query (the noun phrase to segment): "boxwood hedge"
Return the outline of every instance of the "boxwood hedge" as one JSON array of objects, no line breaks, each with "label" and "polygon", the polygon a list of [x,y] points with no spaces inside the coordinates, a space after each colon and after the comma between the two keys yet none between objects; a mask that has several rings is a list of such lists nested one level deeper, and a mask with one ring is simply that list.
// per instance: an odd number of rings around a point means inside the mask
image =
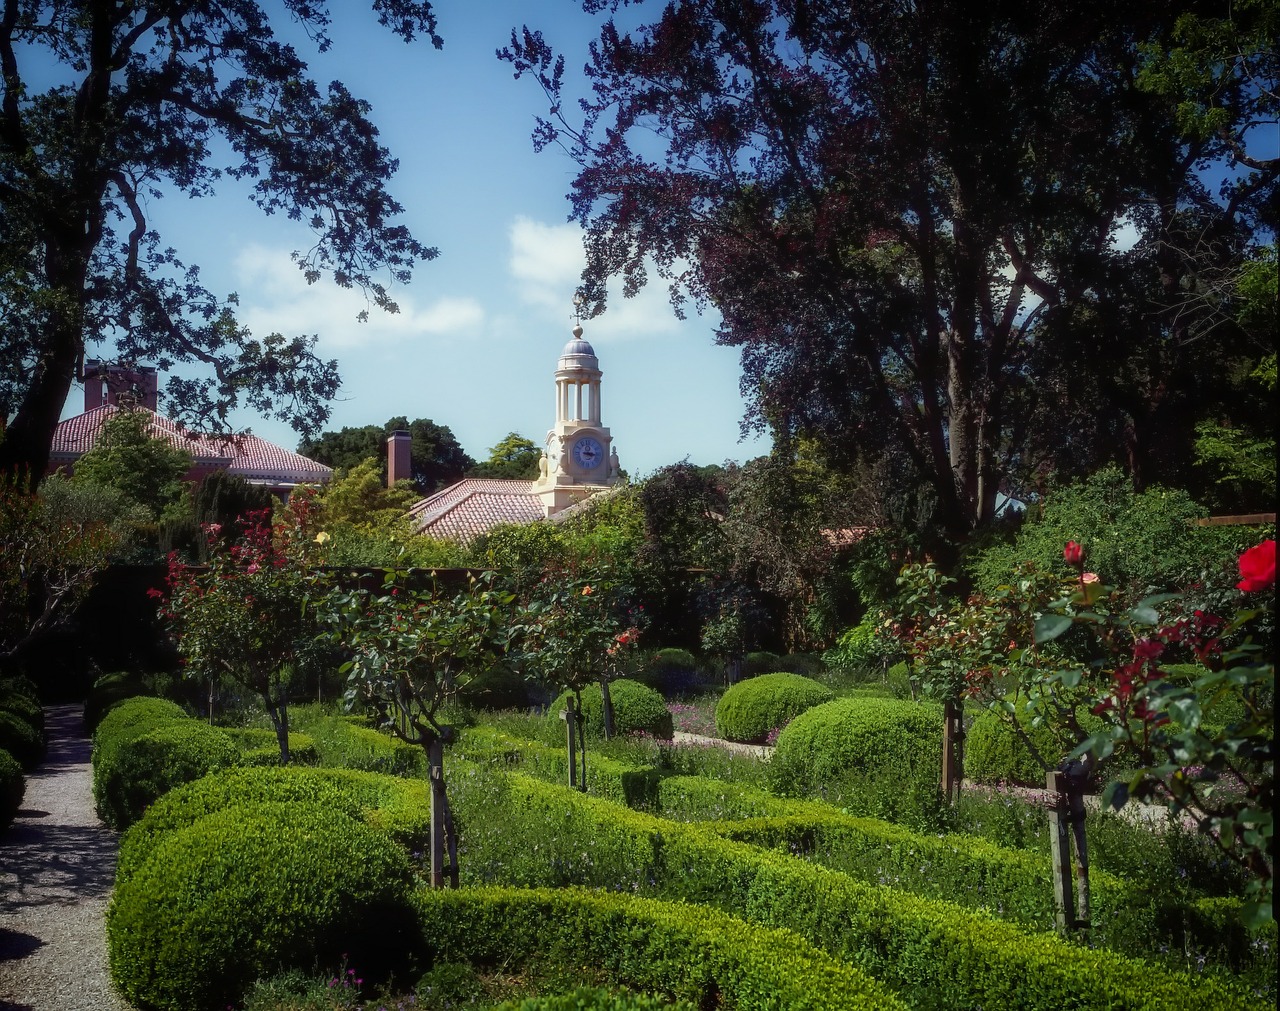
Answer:
[{"label": "boxwood hedge", "polygon": [[[614,711],[616,732],[621,736],[636,730],[669,741],[673,736],[673,720],[662,694],[636,681],[621,679],[610,683],[610,696]],[[581,701],[588,737],[602,738],[604,729],[602,692],[598,683],[583,688]],[[548,742],[563,738],[564,724],[558,716],[566,707],[570,693],[566,692],[556,698],[549,709],[544,737]]]},{"label": "boxwood hedge", "polygon": [[327,717],[310,724],[305,730],[313,743],[321,765],[410,777],[423,776],[426,770],[425,749],[400,740],[386,732],[370,728],[363,717]]},{"label": "boxwood hedge", "polygon": [[716,729],[719,735],[729,740],[743,742],[762,742],[771,731],[782,727],[806,710],[834,699],[834,694],[829,688],[801,675],[780,672],[761,675],[731,686],[720,699],[715,710]]},{"label": "boxwood hedge", "polygon": [[295,968],[308,970],[349,960],[371,980],[405,972],[419,945],[409,898],[411,874],[406,855],[385,836],[347,814],[312,802],[238,804],[208,815],[163,837],[147,861],[117,887],[107,915],[108,957],[113,980],[127,999],[146,1008],[218,1011],[238,1002],[255,979]]},{"label": "boxwood hedge", "polygon": [[31,771],[42,762],[45,751],[45,738],[41,727],[19,709],[9,709],[0,707],[0,747],[9,753],[27,771]]},{"label": "boxwood hedge", "polygon": [[[280,752],[277,736],[273,730],[254,728],[225,728],[224,732],[234,741],[241,750],[240,764],[251,766],[280,765]],[[288,736],[290,765],[315,766],[320,764],[320,757],[314,741],[309,735],[290,732]]]},{"label": "boxwood hedge", "polygon": [[508,1001],[497,1006],[493,1011],[669,1011],[695,1011],[694,1006],[684,1001],[673,1002],[662,997],[625,991],[620,992],[598,987],[581,987],[571,992],[559,995],[530,997],[519,1001]]},{"label": "boxwood hedge", "polygon": [[904,1005],[877,982],[820,950],[790,931],[761,927],[708,908],[577,890],[481,888],[449,891],[419,889],[413,894],[422,934],[434,960],[465,961],[484,966],[516,967],[537,956],[573,964],[591,964],[629,987],[669,993],[700,1006],[757,1011],[817,1011],[821,1009],[904,1011]]},{"label": "boxwood hedge", "polygon": [[915,790],[936,793],[940,777],[942,725],[942,711],[939,705],[878,698],[845,698],[813,707],[793,720],[779,736],[770,765],[770,783],[778,793],[792,795],[819,793],[845,777],[883,778],[885,788],[905,792]]},{"label": "boxwood hedge", "polygon": [[[1229,1009],[1270,1006],[1215,978],[1197,978],[1107,951],[1079,947],[1053,934],[1033,932],[979,911],[868,882],[787,855],[720,838],[705,826],[673,823],[513,773],[505,802],[512,811],[538,815],[521,823],[539,837],[524,840],[525,849],[539,846],[538,860],[506,861],[505,870],[516,882],[534,883],[553,869],[558,880],[611,887],[632,887],[663,898],[709,904],[766,926],[790,928],[839,958],[864,968],[917,1008],[1150,1008],[1187,1007]],[[517,853],[521,840],[507,839],[511,853]]]}]

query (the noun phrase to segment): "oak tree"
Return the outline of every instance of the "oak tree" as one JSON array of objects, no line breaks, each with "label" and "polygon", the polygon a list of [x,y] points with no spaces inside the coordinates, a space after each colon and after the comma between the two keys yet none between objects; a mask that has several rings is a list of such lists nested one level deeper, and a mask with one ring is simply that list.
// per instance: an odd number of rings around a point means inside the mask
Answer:
[{"label": "oak tree", "polygon": [[[210,197],[224,176],[245,184],[258,208],[310,226],[314,242],[293,256],[309,282],[328,274],[338,285],[359,288],[382,309],[395,310],[387,284],[406,281],[415,264],[436,255],[395,221],[402,209],[385,187],[397,164],[379,141],[368,105],[336,80],[324,87],[313,80],[297,47],[277,33],[277,21],[291,23],[290,36],[322,53],[330,47],[328,4],[311,0],[282,0],[278,15],[252,0],[7,0],[0,6],[0,201],[0,417],[6,424],[0,447],[0,470],[34,482],[43,474],[60,411],[73,381],[82,376],[86,344],[99,341],[115,348],[103,358],[156,364],[164,372],[182,364],[203,372],[202,378],[168,378],[169,414],[189,424],[225,430],[231,408],[241,404],[288,421],[301,432],[317,428],[338,385],[336,363],[317,357],[314,336],[252,335],[236,319],[235,298],[219,299],[156,231],[148,207],[165,193]],[[423,34],[440,46],[428,0],[370,0],[376,19],[407,42]]]}]

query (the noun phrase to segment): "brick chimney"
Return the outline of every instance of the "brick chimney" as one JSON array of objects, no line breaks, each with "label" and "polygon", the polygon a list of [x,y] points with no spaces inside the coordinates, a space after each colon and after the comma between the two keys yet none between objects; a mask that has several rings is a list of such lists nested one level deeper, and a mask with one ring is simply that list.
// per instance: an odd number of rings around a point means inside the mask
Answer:
[{"label": "brick chimney", "polygon": [[156,411],[158,406],[158,375],[155,367],[106,364],[98,360],[86,360],[84,364],[85,412],[107,404],[119,404],[123,396],[125,402]]},{"label": "brick chimney", "polygon": [[411,437],[410,432],[403,430],[396,430],[388,437],[387,444],[388,467],[387,472],[387,484],[389,488],[393,486],[397,480],[408,480],[412,478],[411,457]]}]

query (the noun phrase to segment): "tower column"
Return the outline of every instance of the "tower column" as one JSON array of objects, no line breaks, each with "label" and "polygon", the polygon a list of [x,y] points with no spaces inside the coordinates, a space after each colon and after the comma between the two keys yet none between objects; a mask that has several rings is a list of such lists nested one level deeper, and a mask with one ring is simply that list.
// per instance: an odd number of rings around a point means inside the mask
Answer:
[{"label": "tower column", "polygon": [[601,423],[602,417],[600,399],[601,384],[599,380],[594,380],[591,385],[591,393],[592,421],[597,424]]},{"label": "tower column", "polygon": [[583,420],[583,383],[579,382],[575,384],[576,405],[575,420]]}]

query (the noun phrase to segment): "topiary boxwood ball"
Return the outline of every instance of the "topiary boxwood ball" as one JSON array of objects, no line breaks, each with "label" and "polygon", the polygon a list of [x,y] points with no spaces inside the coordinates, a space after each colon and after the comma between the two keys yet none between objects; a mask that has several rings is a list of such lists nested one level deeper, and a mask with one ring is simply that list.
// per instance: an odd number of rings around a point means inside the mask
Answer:
[{"label": "topiary boxwood ball", "polygon": [[717,705],[715,715],[717,733],[725,739],[743,742],[763,741],[770,731],[784,726],[803,712],[833,699],[835,694],[826,687],[808,678],[793,673],[772,673],[758,676],[734,685],[725,692]]},{"label": "topiary boxwood ball", "polygon": [[[967,779],[983,783],[1003,782],[1041,788],[1045,786],[1047,769],[1036,758],[1012,725],[1009,717],[988,709],[978,716],[966,733],[964,748],[964,772]],[[1023,715],[1020,719],[1022,729],[1040,757],[1051,768],[1056,768],[1071,749],[1056,734],[1044,726],[1035,726]],[[1083,711],[1078,718],[1083,728],[1090,733],[1101,727],[1101,720]]]},{"label": "topiary boxwood ball", "polygon": [[940,777],[942,725],[942,707],[933,703],[918,703],[891,699],[862,697],[837,699],[810,709],[793,720],[781,733],[769,767],[771,782],[784,794],[808,794],[822,791],[827,785],[850,776],[890,776],[903,790],[933,784],[935,789]]},{"label": "topiary boxwood ball", "polygon": [[117,888],[106,919],[111,978],[130,1001],[147,1008],[219,1011],[239,1004],[254,980],[294,969],[309,971],[345,963],[370,982],[404,973],[419,944],[409,900],[411,874],[407,857],[389,839],[350,816],[312,803],[237,804],[209,815],[164,838],[141,868]]},{"label": "topiary boxwood ball", "polygon": [[[610,683],[610,695],[614,711],[616,734],[622,735],[635,731],[644,732],[669,741],[673,735],[673,720],[662,694],[635,681],[621,679]],[[582,690],[582,710],[585,716],[587,735],[594,737],[603,737],[604,726],[602,692],[599,684],[593,684]],[[566,707],[570,693],[566,692],[558,697],[550,708],[548,719],[551,725],[551,735],[563,734],[563,723],[558,716]]]},{"label": "topiary boxwood ball", "polygon": [[163,724],[136,737],[120,742],[95,763],[94,794],[99,815],[107,825],[123,830],[137,820],[151,803],[174,787],[200,778],[213,771],[239,764],[240,750],[226,733],[195,720],[185,718]]},{"label": "topiary boxwood ball", "polygon": [[17,712],[0,709],[0,746],[19,762],[25,770],[30,771],[40,764],[45,752],[45,739],[41,730]]}]

